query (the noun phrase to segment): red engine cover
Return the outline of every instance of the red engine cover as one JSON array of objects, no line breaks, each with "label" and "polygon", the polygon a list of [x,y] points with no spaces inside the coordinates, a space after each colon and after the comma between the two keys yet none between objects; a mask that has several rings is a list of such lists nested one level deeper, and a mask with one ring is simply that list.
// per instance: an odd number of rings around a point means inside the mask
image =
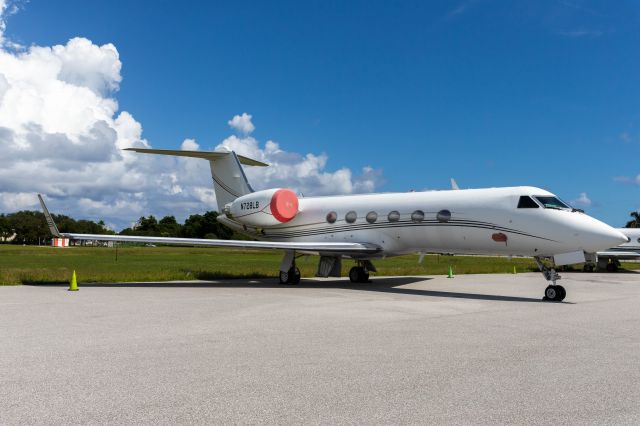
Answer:
[{"label": "red engine cover", "polygon": [[298,199],[294,192],[288,189],[280,189],[273,194],[270,204],[271,212],[275,219],[281,222],[287,222],[294,218],[298,211],[299,204],[298,203]]}]

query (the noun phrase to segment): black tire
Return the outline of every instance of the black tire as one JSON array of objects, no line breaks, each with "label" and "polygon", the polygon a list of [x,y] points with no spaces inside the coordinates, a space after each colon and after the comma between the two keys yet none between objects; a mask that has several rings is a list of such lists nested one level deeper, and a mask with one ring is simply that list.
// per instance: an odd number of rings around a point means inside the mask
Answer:
[{"label": "black tire", "polygon": [[565,299],[566,295],[566,291],[564,287],[560,285],[557,285],[556,287],[558,294],[556,300],[558,301],[562,301]]},{"label": "black tire", "polygon": [[279,282],[281,285],[286,284],[288,284],[289,278],[289,271],[280,271],[279,276]]},{"label": "black tire", "polygon": [[291,278],[291,284],[299,284],[301,279],[301,275],[300,270],[296,267],[291,269],[290,268],[289,274]]},{"label": "black tire", "polygon": [[283,285],[288,284],[292,284],[294,285],[299,283],[301,278],[301,273],[297,267],[294,267],[285,272],[280,271],[279,278],[279,283]]},{"label": "black tire", "polygon": [[352,267],[350,270],[349,274],[349,278],[352,283],[356,283],[360,282],[360,268],[358,267]]},{"label": "black tire", "polygon": [[362,267],[354,267],[350,269],[349,275],[350,281],[353,283],[364,283],[368,282],[369,278],[369,273]]},{"label": "black tire", "polygon": [[557,300],[558,295],[557,286],[553,286],[549,285],[545,290],[545,299],[548,300],[553,300],[553,301]]}]

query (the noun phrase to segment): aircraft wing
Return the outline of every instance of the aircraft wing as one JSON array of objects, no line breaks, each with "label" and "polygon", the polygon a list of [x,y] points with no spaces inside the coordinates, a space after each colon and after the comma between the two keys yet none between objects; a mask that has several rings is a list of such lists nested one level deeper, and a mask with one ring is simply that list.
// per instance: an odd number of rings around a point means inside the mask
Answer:
[{"label": "aircraft wing", "polygon": [[598,257],[614,257],[620,259],[636,259],[640,258],[640,252],[630,251],[621,251],[611,250],[609,251],[597,252]]},{"label": "aircraft wing", "polygon": [[293,250],[317,252],[335,252],[348,254],[351,253],[356,254],[375,253],[381,251],[378,246],[365,243],[301,242],[281,242],[207,239],[178,238],[168,237],[136,236],[91,234],[59,233],[58,237],[67,238],[71,240],[83,240],[161,244],[216,247],[246,248],[261,249],[272,249]]},{"label": "aircraft wing", "polygon": [[88,234],[63,233],[59,231],[40,194],[38,195],[48,226],[53,236],[75,240],[80,240],[124,242],[177,245],[238,248],[295,250],[311,252],[343,254],[347,255],[370,254],[380,252],[381,248],[377,245],[366,243],[332,242],[281,242],[236,240],[202,239],[143,236]]}]

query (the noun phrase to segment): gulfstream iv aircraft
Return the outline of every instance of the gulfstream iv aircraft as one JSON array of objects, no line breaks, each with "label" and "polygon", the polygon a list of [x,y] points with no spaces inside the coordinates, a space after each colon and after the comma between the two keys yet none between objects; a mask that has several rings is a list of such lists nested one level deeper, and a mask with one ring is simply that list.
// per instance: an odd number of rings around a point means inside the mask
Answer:
[{"label": "gulfstream iv aircraft", "polygon": [[592,254],[587,253],[587,260],[584,266],[584,270],[591,272],[596,269],[601,270],[605,270],[613,272],[618,270],[620,264],[620,260],[636,260],[640,259],[640,229],[636,228],[617,228],[621,233],[628,237],[628,241],[618,246]]},{"label": "gulfstream iv aircraft", "polygon": [[379,258],[414,253],[427,253],[532,256],[549,283],[544,298],[557,301],[565,299],[566,290],[555,282],[560,278],[553,266],[585,262],[584,252],[593,253],[628,241],[627,237],[609,226],[565,204],[550,192],[534,187],[516,187],[317,197],[298,197],[291,189],[281,188],[253,191],[240,165],[266,166],[266,164],[228,152],[179,151],[131,148],[128,150],[143,153],[201,158],[209,161],[219,212],[218,220],[233,229],[253,237],[256,241],[220,240],[60,233],[40,197],[51,232],[56,236],[79,240],[92,240],[248,248],[278,249],[285,251],[280,267],[280,284],[297,284],[301,275],[296,265],[297,255],[319,254],[318,277],[340,276],[342,259],[352,259],[355,263],[348,274],[351,282],[368,282],[370,272],[376,271],[372,261]]}]

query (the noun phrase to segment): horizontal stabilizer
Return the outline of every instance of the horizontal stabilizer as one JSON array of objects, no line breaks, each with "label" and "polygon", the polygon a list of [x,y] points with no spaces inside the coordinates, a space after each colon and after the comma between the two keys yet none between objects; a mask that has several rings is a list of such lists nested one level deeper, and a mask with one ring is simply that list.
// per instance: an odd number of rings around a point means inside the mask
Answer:
[{"label": "horizontal stabilizer", "polygon": [[[178,150],[148,149],[138,148],[126,148],[124,150],[142,153],[184,157],[199,158],[210,160],[222,158],[230,154],[231,152],[196,151]],[[246,157],[237,154],[237,156],[241,164],[264,167],[268,166],[268,164]]]}]

